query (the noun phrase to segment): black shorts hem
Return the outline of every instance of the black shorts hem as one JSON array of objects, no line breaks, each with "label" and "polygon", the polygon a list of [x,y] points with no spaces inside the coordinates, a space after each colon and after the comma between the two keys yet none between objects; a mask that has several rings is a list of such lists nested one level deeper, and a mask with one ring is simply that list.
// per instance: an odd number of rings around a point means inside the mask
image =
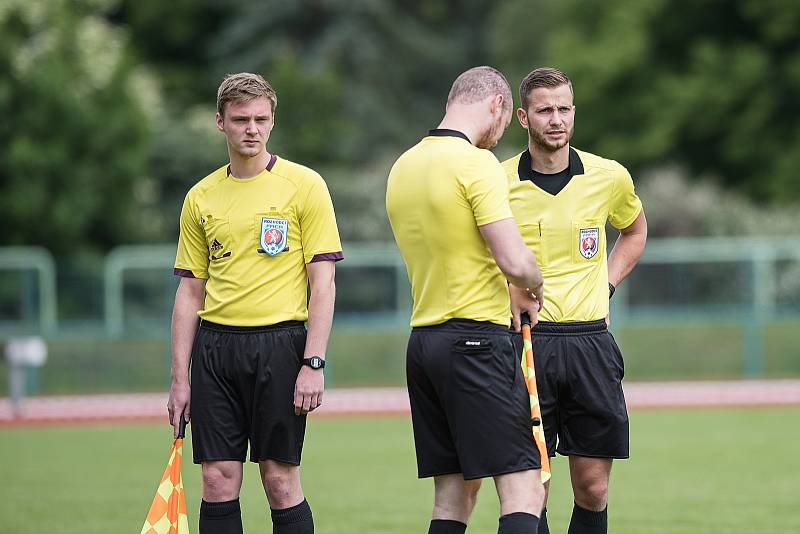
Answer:
[{"label": "black shorts hem", "polygon": [[233,461],[239,462],[244,464],[247,459],[233,458],[205,458],[201,459],[194,459],[192,463],[199,465],[205,462]]},{"label": "black shorts hem", "polygon": [[464,476],[464,480],[473,480],[487,478],[520,472],[530,470],[540,470],[542,465],[531,465],[529,466],[522,466],[511,468],[497,472],[476,475]]},{"label": "black shorts hem", "polygon": [[556,451],[559,455],[568,457],[571,456],[576,456],[589,458],[608,459],[615,459],[622,460],[629,459],[631,455],[607,454],[606,455],[600,454],[593,454],[574,452],[569,452],[558,449]]},{"label": "black shorts hem", "polygon": [[418,479],[430,478],[440,476],[452,475],[457,474],[464,474],[460,471],[444,471],[440,472],[436,472],[426,473],[425,474],[418,472]]},{"label": "black shorts hem", "polygon": [[259,459],[255,459],[254,460],[252,456],[249,461],[252,463],[261,463],[259,462],[270,460],[289,465],[293,466],[297,466],[301,465],[301,459],[295,460],[288,460],[283,458],[269,457],[270,456]]}]

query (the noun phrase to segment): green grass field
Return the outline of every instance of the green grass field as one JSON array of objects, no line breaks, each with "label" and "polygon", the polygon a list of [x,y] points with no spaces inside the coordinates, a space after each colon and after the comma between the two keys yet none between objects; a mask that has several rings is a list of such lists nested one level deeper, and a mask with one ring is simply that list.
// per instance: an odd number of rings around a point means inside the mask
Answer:
[{"label": "green grass field", "polygon": [[[632,459],[615,464],[611,490],[610,531],[616,534],[781,533],[800,532],[800,460],[796,451],[800,438],[800,409],[772,409],[768,410],[637,412],[632,413]],[[156,424],[0,429],[1,486],[0,511],[3,532],[22,534],[45,533],[138,533],[166,463],[171,437],[169,427]],[[303,482],[320,534],[387,533],[405,534],[426,532],[431,502],[432,482],[416,479],[410,421],[402,417],[378,419],[319,419],[310,422],[304,454]],[[270,532],[267,508],[255,465],[247,465],[242,500],[246,533]],[[565,532],[571,506],[566,461],[562,458],[555,463],[553,489],[548,513],[552,532]],[[468,532],[487,533],[495,531],[499,505],[491,482],[486,482]],[[192,532],[196,531],[200,495],[199,468],[186,461],[183,470]],[[184,454],[190,458],[189,439]]]}]

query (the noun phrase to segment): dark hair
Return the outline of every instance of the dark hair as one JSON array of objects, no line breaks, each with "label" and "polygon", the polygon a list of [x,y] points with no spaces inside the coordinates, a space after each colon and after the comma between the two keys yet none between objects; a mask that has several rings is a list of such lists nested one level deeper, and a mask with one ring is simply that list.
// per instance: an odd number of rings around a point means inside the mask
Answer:
[{"label": "dark hair", "polygon": [[520,100],[523,109],[528,109],[528,98],[530,94],[534,89],[543,87],[548,88],[555,88],[564,85],[569,86],[571,92],[573,91],[571,80],[561,71],[555,68],[545,67],[538,68],[529,73],[522,81],[519,88]]}]

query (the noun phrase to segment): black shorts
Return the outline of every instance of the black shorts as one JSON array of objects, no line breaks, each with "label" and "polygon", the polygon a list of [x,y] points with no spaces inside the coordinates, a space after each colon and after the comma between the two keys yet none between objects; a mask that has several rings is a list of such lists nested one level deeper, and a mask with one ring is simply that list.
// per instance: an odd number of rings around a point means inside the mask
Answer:
[{"label": "black shorts", "polygon": [[419,478],[460,473],[467,479],[474,479],[540,468],[540,458],[532,436],[529,399],[520,363],[506,328],[495,324],[459,319],[454,319],[440,325],[413,328],[410,336],[407,353],[407,376]]},{"label": "black shorts", "polygon": [[240,327],[219,325],[202,320],[195,337],[191,360],[191,417],[193,462],[228,460],[245,461],[249,440],[250,446],[250,460],[254,462],[269,459],[299,466],[307,417],[295,415],[293,405],[295,382],[302,364],[306,335],[302,321],[291,321],[265,327]]},{"label": "black shorts", "polygon": [[[624,365],[622,355],[612,335],[607,329],[605,319],[596,321],[567,323],[540,322],[534,327],[532,335],[537,386],[549,456],[556,454],[621,459],[629,457],[629,425],[626,405],[621,383],[624,375]],[[522,336],[516,333],[513,337],[517,353],[522,351]]]}]

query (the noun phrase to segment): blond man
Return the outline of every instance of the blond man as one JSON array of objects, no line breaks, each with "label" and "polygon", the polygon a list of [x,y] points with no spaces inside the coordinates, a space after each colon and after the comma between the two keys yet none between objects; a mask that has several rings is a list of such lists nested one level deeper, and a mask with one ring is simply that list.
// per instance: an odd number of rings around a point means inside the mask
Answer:
[{"label": "blond man", "polygon": [[202,467],[203,493],[199,524],[200,534],[233,534],[243,532],[239,496],[248,445],[250,461],[258,463],[276,534],[311,534],[315,530],[311,510],[301,488],[299,468],[307,414],[322,404],[325,356],[332,320],[335,292],[334,263],[343,258],[332,202],[324,180],[314,171],[269,152],[266,147],[275,122],[276,92],[260,75],[241,73],[227,76],[218,88],[216,126],[226,139],[230,161],[199,181],[187,194],[182,208],[175,274],[181,277],[175,300],[172,324],[172,380],[168,405],[170,421],[177,429],[180,416],[192,421],[193,457]]}]

